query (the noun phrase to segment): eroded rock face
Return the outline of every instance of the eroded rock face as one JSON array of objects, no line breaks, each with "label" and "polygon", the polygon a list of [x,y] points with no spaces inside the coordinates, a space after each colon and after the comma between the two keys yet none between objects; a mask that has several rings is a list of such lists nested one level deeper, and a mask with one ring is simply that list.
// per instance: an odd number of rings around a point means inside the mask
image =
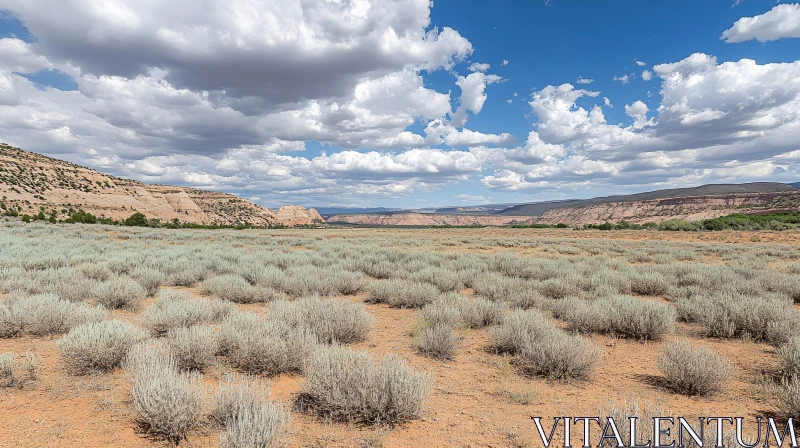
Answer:
[{"label": "eroded rock face", "polygon": [[538,217],[537,222],[551,224],[563,223],[571,225],[611,222],[625,220],[634,223],[657,222],[674,219],[691,220],[700,220],[714,218],[735,213],[764,213],[791,210],[797,210],[800,203],[800,192],[781,192],[777,193],[747,193],[662,199],[646,201],[609,203],[570,208],[553,209]]},{"label": "eroded rock face", "polygon": [[324,223],[325,221],[314,208],[307,209],[301,206],[287,205],[279,208],[279,209],[275,214],[277,220],[285,225],[311,225]]},{"label": "eroded rock face", "polygon": [[53,210],[61,220],[69,210],[82,210],[96,216],[121,220],[136,212],[166,222],[177,218],[181,222],[204,224],[235,225],[247,223],[258,226],[279,225],[291,226],[320,224],[325,222],[315,210],[296,206],[282,207],[277,213],[246,200],[229,194],[175,186],[151,185],[136,181],[119,178],[67,162],[42,156],[0,143],[0,194],[7,207],[21,208],[22,213],[34,215],[43,210],[48,217]]},{"label": "eroded rock face", "polygon": [[435,226],[439,225],[466,226],[478,225],[483,226],[499,226],[515,224],[526,224],[533,223],[534,219],[530,217],[500,216],[486,215],[455,215],[445,214],[399,213],[397,214],[367,214],[335,215],[328,218],[327,222],[332,223],[338,222],[343,223],[373,225],[418,226]]},{"label": "eroded rock face", "polygon": [[422,226],[448,225],[459,226],[479,225],[486,226],[496,226],[539,223],[546,224],[555,224],[562,223],[570,225],[597,224],[625,220],[634,223],[657,222],[674,219],[695,220],[709,219],[736,213],[764,213],[800,209],[800,192],[778,192],[776,193],[742,193],[712,196],[701,196],[663,199],[644,201],[620,202],[554,209],[536,217],[520,216],[427,214],[419,213],[335,215],[327,219],[329,223],[343,223],[373,225]]}]

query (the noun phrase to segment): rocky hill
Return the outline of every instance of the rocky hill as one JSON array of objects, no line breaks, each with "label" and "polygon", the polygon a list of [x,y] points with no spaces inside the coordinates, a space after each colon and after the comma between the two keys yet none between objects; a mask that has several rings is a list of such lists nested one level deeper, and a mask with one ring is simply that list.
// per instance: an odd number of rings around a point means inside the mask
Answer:
[{"label": "rocky hill", "polygon": [[696,187],[658,190],[627,195],[610,196],[579,200],[568,200],[522,204],[507,208],[497,213],[502,215],[517,216],[541,216],[549,210],[571,207],[580,207],[594,205],[642,202],[663,199],[675,199],[695,197],[724,197],[728,195],[738,195],[756,193],[800,192],[790,184],[771,182],[752,182],[754,183],[731,184],[709,184]]},{"label": "rocky hill", "polygon": [[54,211],[59,220],[72,211],[82,210],[99,217],[123,219],[136,212],[142,213],[149,218],[157,218],[163,222],[177,219],[182,222],[202,224],[235,225],[246,223],[259,226],[276,225],[296,226],[317,224],[325,222],[315,210],[296,206],[283,206],[276,212],[229,194],[175,186],[153,185],[108,175],[88,168],[26,151],[0,143],[0,194],[6,207],[19,208],[23,213],[36,214],[42,209],[48,215]]},{"label": "rocky hill", "polygon": [[341,215],[328,217],[328,223],[340,223],[374,225],[417,226],[454,225],[479,225],[496,226],[516,224],[555,224],[562,223],[570,225],[595,224],[624,220],[634,223],[657,222],[674,219],[695,220],[708,219],[735,213],[747,213],[751,214],[800,210],[800,190],[785,184],[768,183],[730,185],[710,185],[690,189],[664,190],[627,196],[531,204],[512,207],[499,214],[475,215],[406,213]]},{"label": "rocky hill", "polygon": [[348,214],[336,215],[328,217],[327,222],[332,223],[338,223],[364,225],[391,226],[501,226],[516,224],[533,224],[537,219],[530,217],[524,217],[489,215],[464,215],[429,213],[410,213],[376,214]]}]

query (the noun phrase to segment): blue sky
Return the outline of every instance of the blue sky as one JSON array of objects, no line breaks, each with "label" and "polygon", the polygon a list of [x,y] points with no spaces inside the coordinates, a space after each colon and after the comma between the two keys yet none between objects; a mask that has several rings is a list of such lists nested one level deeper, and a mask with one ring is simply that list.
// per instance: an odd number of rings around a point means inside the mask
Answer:
[{"label": "blue sky", "polygon": [[534,201],[624,193],[708,183],[800,180],[800,84],[800,5],[772,0],[639,2],[516,1],[472,2],[409,0],[367,3],[361,0],[333,3],[291,0],[267,2],[254,12],[242,1],[210,0],[208,10],[180,16],[175,2],[105,4],[89,0],[45,0],[34,7],[24,0],[0,0],[0,140],[121,176],[232,192],[271,207],[287,203],[316,206],[417,207]]}]

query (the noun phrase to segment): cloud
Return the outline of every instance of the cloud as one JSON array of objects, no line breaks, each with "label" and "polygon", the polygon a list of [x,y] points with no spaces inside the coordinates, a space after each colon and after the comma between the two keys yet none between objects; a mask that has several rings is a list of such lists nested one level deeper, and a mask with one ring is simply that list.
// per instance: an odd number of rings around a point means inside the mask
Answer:
[{"label": "cloud", "polygon": [[474,63],[469,66],[469,70],[473,72],[485,72],[489,70],[490,69],[490,65],[486,63]]},{"label": "cloud", "polygon": [[732,27],[724,32],[720,38],[728,43],[737,43],[755,39],[762,43],[787,38],[795,38],[800,37],[800,4],[779,4],[766,13],[752,17],[744,17],[736,21]]},{"label": "cloud", "polygon": [[576,82],[578,83],[576,84],[590,84],[594,82],[594,79],[588,79],[581,77],[579,77]]},{"label": "cloud", "polygon": [[538,123],[524,147],[506,150],[495,150],[485,157],[492,170],[480,180],[488,188],[511,191],[565,192],[580,188],[611,193],[626,189],[695,185],[703,183],[757,180],[765,178],[788,181],[800,177],[800,82],[800,62],[760,64],[748,59],[720,63],[712,56],[696,53],[678,62],[658,65],[652,69],[661,82],[661,102],[650,118],[651,109],[641,100],[625,106],[626,115],[632,120],[627,124],[609,125],[598,105],[586,109],[575,102],[595,97],[597,92],[575,89],[572,85],[548,86],[534,94],[530,105]]},{"label": "cloud", "polygon": [[506,66],[510,63],[509,62],[508,60],[504,60],[501,62],[501,66]]},{"label": "cloud", "polygon": [[613,104],[611,102],[609,98],[605,97],[604,98],[604,106],[608,107],[613,108]]},{"label": "cloud", "polygon": [[457,76],[456,85],[461,88],[460,103],[459,107],[452,116],[451,121],[453,125],[459,127],[465,125],[469,112],[476,114],[480,112],[487,98],[485,91],[487,85],[503,81],[502,77],[495,75],[488,75],[481,72],[474,72],[466,76]]},{"label": "cloud", "polygon": [[[486,86],[504,80],[486,72],[489,64],[472,64],[475,73],[455,77],[461,92],[458,110],[452,111],[450,92],[441,93],[425,85],[421,71],[450,70],[472,52],[472,44],[453,29],[431,27],[429,0],[400,0],[387,3],[280,0],[256,5],[248,0],[209,0],[202,9],[187,0],[107,4],[101,14],[89,0],[44,0],[35,6],[24,0],[6,0],[3,5],[36,36],[32,44],[13,38],[0,39],[0,135],[9,143],[120,175],[158,183],[170,183],[222,190],[268,201],[272,205],[293,201],[307,204],[321,198],[393,197],[438,188],[480,173],[483,159],[471,152],[429,148],[430,144],[469,147],[515,144],[516,138],[508,133],[489,134],[463,127],[469,115],[480,113],[487,98]],[[78,90],[68,91],[37,85],[19,74],[33,74],[44,70],[61,70],[73,78]],[[309,141],[319,142],[326,152],[316,158],[301,155]],[[420,122],[426,126],[424,135],[412,132],[409,127]]]},{"label": "cloud", "polygon": [[646,117],[647,113],[649,110],[648,106],[642,101],[637,101],[629,105],[625,105],[624,109],[626,114],[630,117],[634,119],[634,128],[639,129],[649,125],[653,125],[652,118],[649,122]]},{"label": "cloud", "polygon": [[621,82],[623,84],[628,84],[630,78],[628,74],[624,74],[626,75],[612,77],[614,79],[612,80]]},{"label": "cloud", "polygon": [[260,108],[275,108],[303,101],[343,97],[362,77],[410,68],[421,69],[447,68],[473,51],[471,43],[452,28],[430,29],[430,2],[426,0],[405,0],[375,5],[361,1],[343,2],[284,0],[256,3],[246,0],[210,0],[201,9],[191,0],[132,2],[107,4],[101,12],[92,0],[44,0],[33,3],[26,0],[6,0],[3,7],[20,19],[37,39],[36,50],[57,64],[69,61],[86,74],[120,76],[128,78],[144,75],[155,67],[164,71],[164,80],[176,88],[196,91],[223,92],[226,97],[244,101],[245,105],[231,103],[234,108],[256,103]]},{"label": "cloud", "polygon": [[453,198],[462,200],[462,202],[484,202],[488,200],[488,198],[483,196],[477,195],[460,194],[458,195],[453,196]]},{"label": "cloud", "polygon": [[33,50],[32,45],[16,38],[2,38],[0,41],[0,67],[12,72],[28,74],[38,72],[42,70],[50,70],[55,68],[54,64],[48,60],[45,56],[38,54]]},{"label": "cloud", "polygon": [[647,63],[642,61],[636,60],[634,60],[635,62],[638,66],[642,66],[642,67],[647,65]]},{"label": "cloud", "polygon": [[642,79],[645,81],[649,81],[651,80],[653,76],[651,71],[647,70],[644,70],[641,75]]}]

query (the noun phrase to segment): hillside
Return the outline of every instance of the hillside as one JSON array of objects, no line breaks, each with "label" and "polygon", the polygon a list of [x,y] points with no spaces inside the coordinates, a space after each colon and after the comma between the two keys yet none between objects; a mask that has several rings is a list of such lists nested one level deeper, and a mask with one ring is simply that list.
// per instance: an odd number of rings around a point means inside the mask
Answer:
[{"label": "hillside", "polygon": [[523,204],[507,208],[497,214],[512,216],[540,216],[550,210],[568,207],[582,207],[591,205],[617,203],[625,203],[663,199],[681,198],[705,196],[716,196],[758,193],[773,193],[790,191],[799,192],[789,184],[768,182],[754,182],[756,183],[733,184],[712,184],[695,187],[658,190],[628,195],[619,195],[580,200],[569,200]]},{"label": "hillside", "polygon": [[765,213],[781,211],[795,211],[800,209],[800,190],[782,183],[749,183],[751,184],[709,185],[691,188],[663,190],[624,196],[614,196],[583,200],[572,200],[534,203],[510,207],[499,213],[482,215],[444,214],[431,213],[427,214],[411,213],[341,215],[328,217],[328,222],[338,222],[352,224],[407,226],[442,225],[486,225],[491,226],[515,224],[555,224],[562,223],[570,225],[595,224],[624,220],[634,223],[656,222],[674,219],[699,220],[718,217],[734,213]]},{"label": "hillside", "polygon": [[164,222],[177,219],[182,222],[202,224],[233,225],[247,223],[258,226],[277,225],[293,226],[314,224],[324,222],[316,210],[295,206],[285,206],[273,211],[233,195],[184,187],[146,184],[138,181],[119,178],[64,161],[43,156],[4,144],[0,144],[0,193],[6,207],[19,208],[23,213],[35,214],[42,210],[48,215],[54,212],[57,218],[63,218],[72,211],[82,210],[99,217],[123,219],[136,212],[144,213],[148,218],[156,218]]}]

